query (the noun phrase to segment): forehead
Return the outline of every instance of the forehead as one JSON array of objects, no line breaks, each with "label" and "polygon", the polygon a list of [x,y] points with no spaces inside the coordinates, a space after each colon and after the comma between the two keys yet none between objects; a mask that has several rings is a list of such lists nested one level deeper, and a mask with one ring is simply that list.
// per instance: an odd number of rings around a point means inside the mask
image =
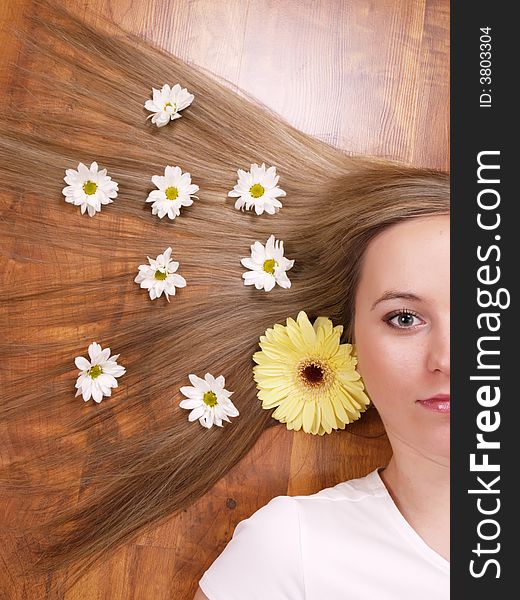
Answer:
[{"label": "forehead", "polygon": [[369,243],[364,256],[358,290],[358,294],[379,294],[388,290],[396,290],[409,291],[424,297],[435,297],[441,294],[447,295],[449,284],[449,268],[450,264],[449,247],[450,220],[448,214],[431,217],[419,217],[400,222],[389,227],[379,234]]}]

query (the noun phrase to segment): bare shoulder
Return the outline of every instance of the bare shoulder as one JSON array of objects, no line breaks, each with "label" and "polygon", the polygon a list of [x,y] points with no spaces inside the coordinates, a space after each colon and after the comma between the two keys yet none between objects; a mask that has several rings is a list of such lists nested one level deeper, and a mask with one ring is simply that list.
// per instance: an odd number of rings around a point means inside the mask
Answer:
[{"label": "bare shoulder", "polygon": [[194,600],[209,600],[208,598],[203,592],[199,586],[197,589],[197,591],[193,599]]}]

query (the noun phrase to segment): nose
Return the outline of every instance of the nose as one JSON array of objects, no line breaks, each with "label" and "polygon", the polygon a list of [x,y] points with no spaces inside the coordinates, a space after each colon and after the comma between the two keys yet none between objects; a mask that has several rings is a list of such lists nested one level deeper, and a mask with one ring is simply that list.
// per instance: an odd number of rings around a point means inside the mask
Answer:
[{"label": "nose", "polygon": [[429,342],[427,365],[428,369],[433,372],[437,371],[449,376],[450,374],[450,331],[449,320],[448,322],[432,330]]}]

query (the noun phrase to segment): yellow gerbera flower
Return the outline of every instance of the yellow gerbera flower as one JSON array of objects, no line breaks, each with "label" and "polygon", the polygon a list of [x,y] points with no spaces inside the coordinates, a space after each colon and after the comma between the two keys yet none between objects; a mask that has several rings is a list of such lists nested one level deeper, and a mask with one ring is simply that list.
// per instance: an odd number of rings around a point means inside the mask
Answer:
[{"label": "yellow gerbera flower", "polygon": [[257,364],[252,368],[263,409],[277,407],[272,416],[286,425],[289,430],[303,430],[307,433],[322,435],[336,429],[344,429],[345,425],[359,418],[370,402],[359,373],[355,369],[357,361],[352,344],[340,344],[339,340],[344,328],[340,325],[333,327],[331,319],[319,316],[312,325],[304,311],[300,311],[296,321],[288,317],[286,326],[276,324],[260,337],[260,350],[253,355],[253,359]]}]

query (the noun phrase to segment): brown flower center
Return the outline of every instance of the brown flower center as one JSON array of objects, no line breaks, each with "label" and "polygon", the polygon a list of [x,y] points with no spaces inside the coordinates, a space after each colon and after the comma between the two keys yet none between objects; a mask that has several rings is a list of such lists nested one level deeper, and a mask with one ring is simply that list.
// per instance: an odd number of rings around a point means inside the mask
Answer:
[{"label": "brown flower center", "polygon": [[303,361],[298,367],[298,378],[305,388],[309,389],[322,390],[329,387],[332,383],[333,379],[333,373],[329,365],[317,358],[311,358]]}]

